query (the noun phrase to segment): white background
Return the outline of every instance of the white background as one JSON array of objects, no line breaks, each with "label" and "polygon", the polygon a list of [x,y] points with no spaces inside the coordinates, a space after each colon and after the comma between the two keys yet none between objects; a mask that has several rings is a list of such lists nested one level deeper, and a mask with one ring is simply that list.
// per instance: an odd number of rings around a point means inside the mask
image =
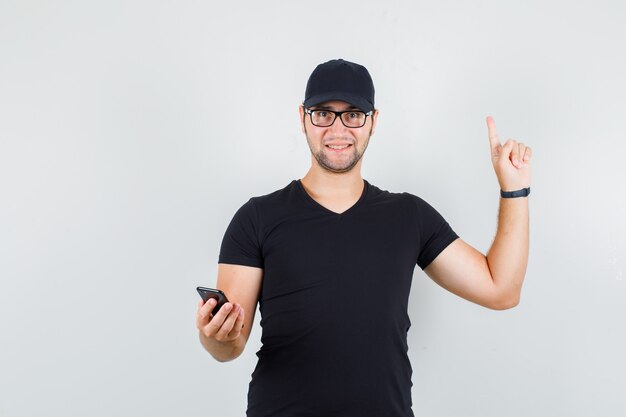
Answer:
[{"label": "white background", "polygon": [[248,384],[261,334],[257,323],[244,354],[233,362],[218,364],[200,347],[195,327],[196,285],[215,285],[219,244],[233,213],[252,196],[267,194],[304,175],[310,164],[309,150],[298,126],[297,111],[309,75],[318,63],[339,57],[366,65],[376,82],[379,126],[364,157],[363,177],[384,190],[417,194],[437,208],[462,238],[486,253],[495,234],[499,188],[490,162],[485,117],[494,116],[502,140],[512,137],[534,148],[531,206],[531,254],[520,306],[503,312],[487,310],[444,291],[416,268],[410,303],[409,351],[413,366],[413,402],[416,416],[623,416],[626,412],[626,300],[626,223],[624,215],[626,88],[626,7],[622,1],[404,1],[220,2],[200,1],[0,1],[0,416],[243,416]]}]

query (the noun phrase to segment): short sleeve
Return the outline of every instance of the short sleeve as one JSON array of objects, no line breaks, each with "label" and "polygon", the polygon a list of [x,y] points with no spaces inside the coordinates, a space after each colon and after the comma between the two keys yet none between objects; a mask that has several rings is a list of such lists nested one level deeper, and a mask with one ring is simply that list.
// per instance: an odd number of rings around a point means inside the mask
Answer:
[{"label": "short sleeve", "polygon": [[419,250],[417,261],[418,266],[423,270],[451,243],[459,237],[453,230],[446,220],[442,217],[440,213],[429,204],[417,196],[412,196],[416,208],[415,212],[416,216],[416,226],[420,241]]},{"label": "short sleeve", "polygon": [[236,212],[229,225],[224,235],[221,246],[218,263],[235,264],[263,268],[264,264],[259,239],[259,225],[257,211],[253,199],[251,199]]}]

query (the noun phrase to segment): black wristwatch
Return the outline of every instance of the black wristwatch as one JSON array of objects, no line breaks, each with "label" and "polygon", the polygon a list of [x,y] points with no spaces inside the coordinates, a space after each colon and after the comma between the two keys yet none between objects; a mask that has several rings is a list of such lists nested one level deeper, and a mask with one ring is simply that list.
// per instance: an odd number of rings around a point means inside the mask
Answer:
[{"label": "black wristwatch", "polygon": [[502,198],[510,198],[527,197],[530,193],[530,187],[529,187],[518,190],[512,191],[507,191],[507,192],[500,190],[500,194]]}]

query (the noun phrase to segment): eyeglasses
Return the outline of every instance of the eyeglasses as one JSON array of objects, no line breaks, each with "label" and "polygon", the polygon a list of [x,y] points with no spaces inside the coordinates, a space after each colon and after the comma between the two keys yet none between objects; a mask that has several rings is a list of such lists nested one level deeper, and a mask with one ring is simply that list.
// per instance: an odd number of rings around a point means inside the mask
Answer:
[{"label": "eyeglasses", "polygon": [[328,127],[332,125],[338,116],[339,116],[344,126],[351,128],[359,128],[365,125],[367,116],[372,116],[373,111],[366,112],[350,110],[339,112],[328,110],[317,110],[305,109],[305,113],[310,115],[311,122],[314,126],[321,127]]}]

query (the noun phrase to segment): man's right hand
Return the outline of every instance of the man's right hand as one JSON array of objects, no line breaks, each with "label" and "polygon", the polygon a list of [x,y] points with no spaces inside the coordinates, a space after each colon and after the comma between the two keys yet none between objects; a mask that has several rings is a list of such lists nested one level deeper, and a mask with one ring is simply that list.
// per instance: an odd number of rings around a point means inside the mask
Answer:
[{"label": "man's right hand", "polygon": [[217,302],[215,299],[209,299],[205,304],[201,299],[198,304],[198,308],[196,325],[200,333],[200,337],[203,345],[210,351],[216,350],[223,350],[214,345],[217,343],[227,345],[222,347],[230,350],[234,348],[236,344],[235,341],[240,337],[244,325],[245,315],[244,309],[239,304],[226,302],[215,315],[211,314]]},{"label": "man's right hand", "polygon": [[232,302],[225,303],[215,315],[212,314],[216,301],[199,301],[196,322],[200,336],[200,340],[205,349],[217,360],[223,362],[234,359],[242,353],[251,332],[256,311],[263,277],[263,269],[254,267],[219,263],[217,281],[215,288],[222,290]]}]

